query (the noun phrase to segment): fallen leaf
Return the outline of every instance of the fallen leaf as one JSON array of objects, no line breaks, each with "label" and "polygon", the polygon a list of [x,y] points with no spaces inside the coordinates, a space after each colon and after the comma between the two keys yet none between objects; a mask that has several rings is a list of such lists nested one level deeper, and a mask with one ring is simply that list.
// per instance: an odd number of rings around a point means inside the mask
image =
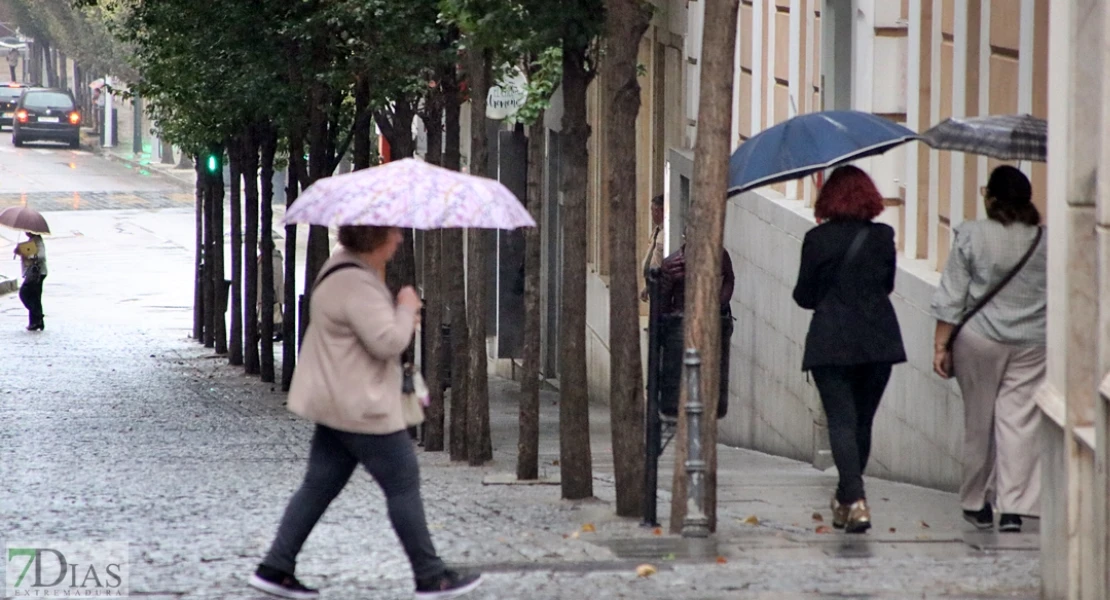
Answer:
[{"label": "fallen leaf", "polygon": [[554,459],[551,464],[554,466],[559,466],[560,462],[558,459]]},{"label": "fallen leaf", "polygon": [[570,534],[570,539],[578,539],[580,535],[577,531]]},{"label": "fallen leaf", "polygon": [[744,519],[742,522],[749,525],[759,525],[760,521],[755,515],[751,515]]},{"label": "fallen leaf", "polygon": [[828,534],[832,531],[830,527],[826,525],[821,525],[816,528],[815,532],[818,534]]},{"label": "fallen leaf", "polygon": [[885,502],[889,502],[889,498],[881,498],[881,500]]},{"label": "fallen leaf", "polygon": [[812,515],[812,519],[817,522],[823,522],[823,516],[818,512],[814,512]]},{"label": "fallen leaf", "polygon": [[725,564],[728,562],[726,558],[722,556],[718,556],[716,560],[717,564]]},{"label": "fallen leaf", "polygon": [[647,578],[657,573],[656,569],[653,565],[647,564],[641,564],[636,568],[636,572],[639,577]]},{"label": "fallen leaf", "polygon": [[590,523],[587,523],[583,525],[581,531],[587,533],[591,533],[596,532],[596,529],[594,525]]},{"label": "fallen leaf", "polygon": [[653,534],[657,536],[662,536],[663,532],[662,528],[656,528],[653,530]]},{"label": "fallen leaf", "polygon": [[890,533],[896,533],[896,528],[892,527],[889,530]]},{"label": "fallen leaf", "polygon": [[669,553],[663,556],[664,561],[665,560],[675,560],[677,556],[673,553]]},{"label": "fallen leaf", "polygon": [[920,524],[922,528],[930,528],[930,525],[924,521],[921,521]]}]

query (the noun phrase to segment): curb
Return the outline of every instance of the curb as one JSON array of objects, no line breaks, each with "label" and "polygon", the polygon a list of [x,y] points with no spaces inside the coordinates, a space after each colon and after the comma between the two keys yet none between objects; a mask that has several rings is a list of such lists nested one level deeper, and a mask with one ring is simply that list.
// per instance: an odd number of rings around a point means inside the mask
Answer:
[{"label": "curb", "polygon": [[18,279],[12,279],[0,278],[0,296],[18,291],[20,286]]},{"label": "curb", "polygon": [[142,164],[138,161],[121,156],[102,147],[97,143],[88,141],[98,139],[92,134],[82,135],[81,147],[102,158],[130,166],[135,169],[143,169],[156,176],[162,180],[184,190],[193,191],[195,187],[195,181],[186,181],[159,168]]}]

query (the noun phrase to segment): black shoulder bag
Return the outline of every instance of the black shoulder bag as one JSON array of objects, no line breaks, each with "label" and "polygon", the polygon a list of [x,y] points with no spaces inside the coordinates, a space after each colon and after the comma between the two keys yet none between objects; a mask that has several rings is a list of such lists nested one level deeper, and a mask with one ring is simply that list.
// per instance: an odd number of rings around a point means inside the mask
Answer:
[{"label": "black shoulder bag", "polygon": [[1028,262],[1038,247],[1043,234],[1043,228],[1038,227],[1034,241],[1016,265],[968,311],[961,317],[960,321],[956,324],[948,338],[945,345],[946,352],[951,353],[956,339],[962,328],[996,296],[1021,270]]}]

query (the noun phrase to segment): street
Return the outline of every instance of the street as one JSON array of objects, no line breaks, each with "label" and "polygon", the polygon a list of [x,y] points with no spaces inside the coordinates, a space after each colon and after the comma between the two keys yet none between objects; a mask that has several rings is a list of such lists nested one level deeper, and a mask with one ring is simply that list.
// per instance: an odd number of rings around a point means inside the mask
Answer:
[{"label": "street", "polygon": [[[46,238],[50,270],[44,291],[45,332],[25,332],[26,312],[15,293],[0,297],[0,341],[8,356],[0,396],[0,546],[8,540],[114,540],[130,543],[132,595],[154,599],[263,599],[245,581],[265,551],[287,500],[302,477],[312,427],[285,411],[283,394],[191,340],[194,216],[192,191],[162,175],[93,154],[45,145],[14,150],[6,132],[0,134],[0,207],[25,203],[43,211],[54,233]],[[484,570],[489,576],[473,598],[516,599],[651,598],[681,600],[728,598],[1033,598],[1040,584],[1036,524],[1019,535],[977,534],[961,521],[954,494],[869,479],[876,524],[872,534],[853,537],[823,529],[834,472],[750,451],[721,448],[720,531],[706,543],[688,543],[612,516],[613,485],[607,408],[596,405],[592,422],[597,501],[561,502],[557,485],[485,485],[514,468],[516,445],[516,383],[490,379],[495,460],[481,469],[451,463],[445,454],[419,452],[427,512],[439,553],[451,564]],[[297,575],[326,598],[343,600],[412,598],[411,571],[386,517],[384,500],[370,478],[361,471],[327,513],[304,547]],[[544,392],[540,471],[558,475],[555,394]],[[8,256],[21,233],[6,229],[0,232],[0,256]],[[670,487],[671,452],[661,459],[660,485]],[[0,275],[16,277],[18,260],[0,261]],[[668,517],[670,495],[663,490],[658,504],[661,518]],[[657,574],[639,578],[636,566],[654,564]]]}]

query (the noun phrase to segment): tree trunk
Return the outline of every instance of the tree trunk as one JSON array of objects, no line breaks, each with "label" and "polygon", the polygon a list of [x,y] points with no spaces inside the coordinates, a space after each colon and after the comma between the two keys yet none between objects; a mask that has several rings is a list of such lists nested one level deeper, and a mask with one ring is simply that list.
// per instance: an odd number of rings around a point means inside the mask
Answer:
[{"label": "tree trunk", "polygon": [[274,347],[274,311],[275,297],[273,219],[273,192],[274,164],[277,147],[277,132],[268,124],[260,126],[261,143],[261,285],[260,301],[261,381],[266,382],[275,382]]},{"label": "tree trunk", "polygon": [[[209,174],[209,190],[211,206],[212,250],[211,280],[213,301],[214,347],[217,354],[227,354],[228,347],[225,314],[227,309],[223,304],[225,280],[224,255],[224,184],[221,170],[214,174]],[[220,147],[213,151],[222,156],[224,150]]]},{"label": "tree trunk", "polygon": [[[719,396],[721,318],[720,313],[720,280],[731,129],[732,83],[734,52],[719,50],[735,46],[738,0],[706,3],[701,61],[700,93],[695,154],[690,229],[699,233],[690,237],[686,247],[685,347],[698,349],[701,358],[700,393],[704,406],[702,445],[707,468],[705,484],[705,510],[711,532],[716,530],[717,426],[715,417]],[[680,395],[678,434],[675,439],[675,461],[671,514],[671,531],[680,533],[687,511],[685,470],[687,426],[685,415],[686,393]]]},{"label": "tree trunk", "polygon": [[[308,184],[328,176],[331,162],[328,152],[328,128],[329,116],[326,109],[330,95],[325,85],[318,83],[313,86],[309,120],[308,144],[309,142]],[[301,326],[301,341],[310,319],[311,294],[317,276],[330,254],[329,232],[327,227],[310,225],[305,270],[304,310]]]},{"label": "tree trunk", "polygon": [[[297,226],[291,224],[285,226],[284,297],[282,380],[282,391],[289,391],[295,369],[298,346],[297,342],[299,315],[299,304],[296,287]],[[296,201],[300,191],[300,183],[306,177],[303,161],[304,150],[303,133],[299,126],[293,126],[289,135],[290,158],[286,193],[287,209]]]},{"label": "tree trunk", "polygon": [[55,62],[52,48],[49,42],[44,39],[41,44],[41,54],[43,62],[45,66],[47,87],[57,87],[56,63]]},{"label": "tree trunk", "polygon": [[[468,229],[467,234],[467,320],[469,331],[469,357],[470,367],[467,410],[468,463],[474,467],[492,459],[492,447],[490,438],[486,335],[486,265],[490,235],[485,229]],[[486,99],[491,83],[491,51],[476,52],[472,51],[468,53],[471,106],[471,134],[470,170],[473,175],[488,176],[489,148],[485,117]]]},{"label": "tree trunk", "polygon": [[525,229],[524,335],[523,366],[519,423],[517,479],[530,480],[538,478],[540,365],[541,347],[541,247],[542,239],[540,225],[542,219],[544,203],[543,182],[546,128],[544,122],[544,114],[541,110],[535,122],[529,126],[528,136],[527,207],[538,227]]},{"label": "tree trunk", "polygon": [[564,110],[562,125],[563,145],[560,186],[564,197],[562,216],[563,238],[563,275],[560,320],[560,463],[562,493],[564,499],[581,499],[593,496],[589,408],[585,339],[586,325],[586,253],[588,157],[588,143],[590,127],[587,121],[587,90],[591,77],[587,69],[586,48],[569,45],[563,49],[563,88]]},{"label": "tree trunk", "polygon": [[640,332],[639,269],[637,251],[638,226],[637,209],[637,140],[636,121],[640,106],[640,87],[638,79],[638,56],[641,39],[651,20],[651,5],[641,0],[609,0],[608,5],[603,77],[605,99],[610,105],[606,126],[606,154],[609,159],[608,171],[610,212],[609,219],[610,269],[610,404],[617,515],[630,517],[643,515],[644,417]]},{"label": "tree trunk", "polygon": [[[425,450],[438,452],[445,450],[445,404],[440,369],[443,348],[441,330],[443,319],[443,286],[441,230],[430,230],[423,233],[425,246],[423,272],[424,302],[424,316],[422,322],[422,372],[430,393],[429,406],[427,407],[423,441]],[[443,162],[443,109],[442,94],[435,90],[425,98],[425,109],[422,115],[427,131],[428,148],[425,159],[428,163],[441,166]]]},{"label": "tree trunk", "polygon": [[[459,229],[445,229],[441,233],[444,305],[446,309],[445,320],[449,322],[451,351],[450,433],[449,444],[451,461],[468,460],[466,425],[469,363],[469,333],[466,317],[466,310],[463,231]],[[444,167],[456,171],[461,168],[460,119],[461,115],[460,92],[455,72],[452,68],[444,79],[445,112]]]},{"label": "tree trunk", "polygon": [[243,295],[243,256],[241,156],[241,139],[235,138],[230,141],[228,148],[230,176],[230,197],[231,257],[232,280],[230,295],[230,327],[229,364],[236,366],[243,365],[243,314],[242,307]]},{"label": "tree trunk", "polygon": [[204,232],[206,228],[204,216],[204,204],[205,190],[203,174],[200,170],[196,168],[195,197],[195,251],[194,274],[194,303],[193,338],[203,344],[206,329],[205,294],[204,239]]},{"label": "tree trunk", "polygon": [[59,87],[62,89],[69,89],[69,85],[68,70],[66,69],[67,63],[67,58],[64,52],[59,51],[57,54],[58,60],[58,71]]},{"label": "tree trunk", "polygon": [[244,314],[245,330],[245,372],[252,375],[261,373],[259,345],[259,324],[257,300],[259,289],[258,265],[259,243],[259,209],[260,205],[258,181],[259,161],[259,133],[253,124],[248,129],[242,149],[242,175],[244,184],[245,210],[245,241],[246,247],[244,252],[245,274]]},{"label": "tree trunk", "polygon": [[371,165],[371,135],[373,127],[373,120],[370,108],[371,93],[369,80],[369,76],[364,73],[356,77],[355,94],[355,125],[352,133],[353,137],[353,170],[368,169]]},{"label": "tree trunk", "polygon": [[[388,124],[382,130],[387,133],[386,138],[390,145],[391,151],[390,161],[413,157],[415,149],[415,142],[411,133],[415,116],[414,101],[407,99],[395,103],[391,119],[386,118]],[[404,285],[414,285],[416,281],[416,273],[414,243],[414,233],[412,229],[403,229],[404,241],[394,258],[387,264],[386,280],[391,290],[395,293]]]}]

